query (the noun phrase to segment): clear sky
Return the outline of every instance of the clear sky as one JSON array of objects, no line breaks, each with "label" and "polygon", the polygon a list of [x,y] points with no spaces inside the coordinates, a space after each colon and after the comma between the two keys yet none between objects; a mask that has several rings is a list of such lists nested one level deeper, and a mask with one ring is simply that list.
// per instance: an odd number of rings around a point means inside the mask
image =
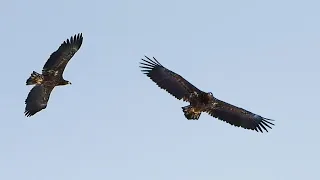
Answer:
[{"label": "clear sky", "polygon": [[[216,1],[202,0],[195,1],[173,0],[149,1],[145,0],[89,1],[63,0],[47,1],[34,0],[24,1],[13,0],[0,3],[1,69],[2,87],[0,91],[1,96],[0,157],[0,180],[107,180],[217,180],[319,180],[319,119],[317,115],[319,106],[320,12],[320,1],[271,0],[267,1],[239,0]],[[218,98],[268,118],[275,119],[276,126],[268,133],[263,134],[235,127],[202,113],[199,121],[186,121],[181,108],[188,104],[179,101],[158,87],[139,70],[139,62],[144,55],[156,57],[164,66],[180,74],[203,91],[210,91]],[[84,40],[81,48],[67,66],[64,76],[72,85],[54,89],[47,108],[29,119],[24,116],[24,101],[31,87],[25,86],[25,81],[33,70],[39,72],[50,55],[66,39],[79,32],[83,33]]]}]

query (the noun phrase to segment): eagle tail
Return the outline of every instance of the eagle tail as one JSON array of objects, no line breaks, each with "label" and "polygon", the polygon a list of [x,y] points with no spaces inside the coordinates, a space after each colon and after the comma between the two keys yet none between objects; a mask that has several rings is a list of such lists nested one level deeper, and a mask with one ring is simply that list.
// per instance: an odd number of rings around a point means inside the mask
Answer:
[{"label": "eagle tail", "polygon": [[34,71],[33,71],[28,79],[27,78],[26,85],[40,84],[42,82],[43,78],[44,77],[40,74]]},{"label": "eagle tail", "polygon": [[198,112],[196,111],[195,110],[191,105],[187,105],[189,106],[182,107],[182,109],[186,118],[189,120],[198,120],[201,114],[201,111]]}]

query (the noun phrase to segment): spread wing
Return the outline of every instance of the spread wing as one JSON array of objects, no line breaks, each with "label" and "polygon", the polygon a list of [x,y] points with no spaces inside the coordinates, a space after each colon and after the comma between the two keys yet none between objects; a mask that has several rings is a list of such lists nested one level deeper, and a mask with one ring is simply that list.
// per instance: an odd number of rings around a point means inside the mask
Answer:
[{"label": "spread wing", "polygon": [[145,62],[140,62],[142,70],[141,71],[145,74],[160,87],[160,88],[165,90],[176,98],[180,100],[183,99],[183,100],[188,101],[190,94],[194,92],[200,93],[201,91],[186,80],[181,76],[168,69],[163,66],[153,57],[153,60],[152,60],[146,56],[147,60],[143,59],[141,59]]},{"label": "spread wing", "polygon": [[26,106],[25,109],[25,116],[29,117],[32,116],[43,109],[45,109],[47,106],[48,101],[51,93],[54,87],[55,86],[47,86],[43,84],[39,84],[39,85],[34,86],[30,91],[25,101]]},{"label": "spread wing", "polygon": [[80,48],[82,44],[83,40],[82,33],[81,33],[77,35],[74,35],[74,37],[71,37],[70,40],[68,39],[62,43],[58,49],[59,50],[57,50],[51,54],[49,58],[45,64],[42,71],[43,73],[44,74],[51,71],[57,72],[62,76],[64,70],[67,64],[74,55]]},{"label": "spread wing", "polygon": [[246,110],[227,103],[220,100],[216,99],[216,101],[209,105],[208,109],[205,111],[212,116],[228,123],[235,126],[253,130],[259,132],[259,131],[263,133],[263,129],[264,130],[268,132],[268,128],[272,129],[271,125],[275,125],[269,121],[273,121],[275,120],[268,119],[261,116],[253,113]]}]

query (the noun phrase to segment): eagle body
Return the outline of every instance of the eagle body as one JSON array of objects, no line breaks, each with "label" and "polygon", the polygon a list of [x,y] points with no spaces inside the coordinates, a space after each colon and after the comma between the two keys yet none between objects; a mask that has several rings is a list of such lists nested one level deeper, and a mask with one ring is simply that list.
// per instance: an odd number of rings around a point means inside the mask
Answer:
[{"label": "eagle body", "polygon": [[74,55],[80,48],[82,44],[83,40],[82,33],[78,33],[80,34],[75,35],[63,42],[57,50],[51,54],[49,58],[43,67],[41,74],[33,71],[30,76],[26,81],[26,85],[35,85],[30,91],[25,101],[26,106],[25,109],[25,115],[28,117],[32,116],[43,109],[45,109],[49,100],[50,95],[53,89],[57,86],[61,86],[66,85],[71,83],[63,78],[63,73],[67,64]]},{"label": "eagle body", "polygon": [[183,107],[182,108],[183,111],[185,116],[188,120],[198,120],[201,114],[202,111],[203,113],[211,102],[212,104],[212,100],[213,96],[209,93],[202,92],[199,94],[196,92],[194,92],[190,94],[189,99],[190,105]]},{"label": "eagle body", "polygon": [[271,125],[275,125],[270,121],[274,121],[274,120],[266,118],[239,107],[233,105],[218,99],[210,92],[205,92],[200,90],[178,74],[168,69],[160,64],[155,58],[151,59],[149,57],[145,56],[146,59],[142,59],[143,62],[140,62],[141,66],[140,67],[142,72],[146,75],[162,89],[163,89],[176,98],[190,103],[188,106],[181,107],[186,119],[191,120],[198,120],[202,112],[204,112],[220,120],[232,125],[246,129],[254,130],[258,132],[263,132],[263,130],[268,132],[268,128],[272,129]]},{"label": "eagle body", "polygon": [[38,72],[33,71],[31,74],[31,76],[27,79],[26,84],[27,85],[44,84],[51,86],[58,86],[70,84],[70,82],[66,80],[64,80],[61,76],[57,76],[58,74],[58,72],[45,72],[42,74],[36,73]]}]

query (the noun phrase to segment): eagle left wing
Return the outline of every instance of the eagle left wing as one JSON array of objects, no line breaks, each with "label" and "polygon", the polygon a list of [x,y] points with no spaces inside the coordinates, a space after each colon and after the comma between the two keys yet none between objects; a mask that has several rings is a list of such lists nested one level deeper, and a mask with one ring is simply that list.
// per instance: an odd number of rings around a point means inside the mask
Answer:
[{"label": "eagle left wing", "polygon": [[25,116],[29,117],[32,116],[43,109],[45,109],[49,100],[50,95],[54,87],[55,86],[49,86],[42,84],[38,84],[31,89],[25,101],[26,106],[25,109]]},{"label": "eagle left wing", "polygon": [[43,71],[42,69],[43,74],[45,74],[51,71],[55,71],[54,72],[58,71],[59,74],[62,75],[65,68],[67,64],[70,60],[80,48],[82,44],[83,40],[82,33],[78,33],[80,34],[75,35],[69,39],[63,42],[57,50],[51,54],[49,58],[43,67]]},{"label": "eagle left wing", "polygon": [[245,129],[255,130],[255,131],[259,132],[259,131],[263,133],[263,130],[268,131],[267,127],[268,128],[272,129],[271,125],[275,125],[269,121],[273,121],[275,120],[265,118],[261,116],[241,108],[222,101],[217,99],[215,99],[215,101],[208,105],[208,106],[205,112],[206,112],[210,115],[223,121],[235,126],[244,128]]}]

